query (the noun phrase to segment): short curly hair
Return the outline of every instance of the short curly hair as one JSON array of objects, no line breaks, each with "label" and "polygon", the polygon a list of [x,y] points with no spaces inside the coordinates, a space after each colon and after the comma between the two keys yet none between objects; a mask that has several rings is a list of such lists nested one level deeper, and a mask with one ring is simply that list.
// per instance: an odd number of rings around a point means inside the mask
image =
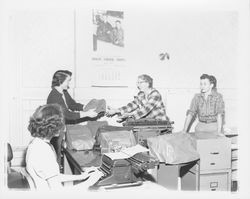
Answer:
[{"label": "short curly hair", "polygon": [[146,74],[141,74],[143,75],[138,76],[138,78],[143,80],[149,83],[149,88],[152,88],[153,86],[153,78]]},{"label": "short curly hair", "polygon": [[44,105],[37,108],[33,115],[30,118],[28,129],[33,137],[45,138],[50,139],[61,132],[65,127],[64,120],[64,116],[61,107],[57,104],[47,104],[49,105]]},{"label": "short curly hair", "polygon": [[217,90],[217,80],[216,79],[213,75],[203,74],[200,76],[200,79],[208,79],[211,85],[212,84],[213,84],[213,88],[211,89],[216,90]]}]

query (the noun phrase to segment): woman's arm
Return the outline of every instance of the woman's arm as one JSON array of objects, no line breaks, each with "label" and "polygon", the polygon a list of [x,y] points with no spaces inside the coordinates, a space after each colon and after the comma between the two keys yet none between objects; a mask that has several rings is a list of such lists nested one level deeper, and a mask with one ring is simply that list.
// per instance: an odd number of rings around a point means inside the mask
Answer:
[{"label": "woman's arm", "polygon": [[185,132],[185,134],[188,130],[189,126],[191,123],[191,121],[193,117],[191,114],[188,114],[186,117],[184,125],[183,132]]},{"label": "woman's arm", "polygon": [[130,102],[125,106],[121,106],[123,107],[116,109],[118,108],[113,108],[109,106],[107,107],[106,114],[108,116],[112,116],[116,114],[120,114],[125,115],[128,113],[130,113],[137,109],[139,107],[136,101],[137,100],[132,100],[134,101]]},{"label": "woman's arm", "polygon": [[98,172],[98,169],[95,167],[91,167],[87,168],[79,175],[62,174],[61,173],[55,177],[61,182],[74,181],[82,180],[86,179],[91,176],[92,173]]},{"label": "woman's arm", "polygon": [[137,109],[138,109],[139,106],[138,105],[137,101],[135,100],[132,101],[127,104],[127,105],[122,107],[118,109],[119,110],[117,111],[123,115],[125,113],[130,113]]},{"label": "woman's arm", "polygon": [[52,89],[52,90],[49,95],[47,99],[47,104],[53,104],[55,103],[61,106],[63,110],[64,116],[67,124],[71,124],[70,123],[74,124],[76,120],[80,118],[80,113],[76,112],[73,112],[68,109],[63,98],[62,99],[62,94],[59,93],[56,89]]},{"label": "woman's arm", "polygon": [[64,92],[64,94],[68,107],[71,111],[82,111],[83,109],[83,107],[84,105],[80,103],[77,103],[71,96],[68,92],[67,90],[62,91]]},{"label": "woman's arm", "polygon": [[86,179],[81,176],[83,175],[68,175],[60,174],[55,176],[54,176],[48,179],[47,180],[47,181],[49,185],[50,189],[54,190],[55,189],[63,188],[63,184],[61,183],[65,182],[81,180]]},{"label": "woman's arm", "polygon": [[183,132],[188,132],[190,128],[190,124],[191,126],[192,124],[196,118],[198,111],[198,99],[197,95],[198,97],[197,93],[193,98],[190,105],[190,108],[187,110],[186,117],[184,125]]},{"label": "woman's arm", "polygon": [[220,93],[216,103],[217,115],[217,120],[218,130],[218,134],[221,134],[222,132],[222,128],[224,123],[225,113],[225,104],[223,98],[223,97]]},{"label": "woman's arm", "polygon": [[222,115],[220,114],[218,114],[217,119],[218,130],[218,134],[221,134],[222,132],[222,122],[223,124],[222,119]]},{"label": "woman's arm", "polygon": [[70,175],[60,174],[52,177],[48,179],[47,180],[49,184],[51,189],[63,188],[62,182],[75,181],[81,180],[85,180],[85,181],[73,186],[73,187],[77,188],[78,187],[82,187],[87,188],[92,185],[96,182],[103,176],[102,172],[101,172],[96,169],[95,170],[95,171],[90,173],[86,172],[80,175]]},{"label": "woman's arm", "polygon": [[157,105],[158,104],[162,103],[162,98],[160,94],[157,90],[155,90],[148,96],[148,100],[142,99],[138,99],[139,103],[144,105],[140,107],[130,114],[128,114],[132,116],[136,119],[139,119],[144,117],[148,115]]}]

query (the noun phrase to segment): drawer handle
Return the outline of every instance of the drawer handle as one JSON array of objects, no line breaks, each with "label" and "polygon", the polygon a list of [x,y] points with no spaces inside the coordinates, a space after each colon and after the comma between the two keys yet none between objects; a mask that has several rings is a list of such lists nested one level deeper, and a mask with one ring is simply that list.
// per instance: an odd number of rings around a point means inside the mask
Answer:
[{"label": "drawer handle", "polygon": [[210,154],[214,155],[218,155],[220,153],[218,152],[211,152]]},{"label": "drawer handle", "polygon": [[210,163],[210,165],[215,165],[215,163]]},{"label": "drawer handle", "polygon": [[[214,188],[218,188],[218,182],[210,182],[210,188]],[[215,189],[215,190],[216,190],[217,189]]]}]

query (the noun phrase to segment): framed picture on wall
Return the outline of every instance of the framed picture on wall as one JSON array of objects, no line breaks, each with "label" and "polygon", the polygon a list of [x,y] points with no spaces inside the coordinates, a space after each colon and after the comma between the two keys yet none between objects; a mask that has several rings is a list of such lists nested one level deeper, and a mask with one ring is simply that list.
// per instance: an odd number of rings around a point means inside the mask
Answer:
[{"label": "framed picture on wall", "polygon": [[110,50],[124,47],[124,35],[123,22],[124,12],[120,11],[102,10],[93,9],[92,16],[93,14],[93,27],[94,25],[93,32],[93,51],[104,50]]}]

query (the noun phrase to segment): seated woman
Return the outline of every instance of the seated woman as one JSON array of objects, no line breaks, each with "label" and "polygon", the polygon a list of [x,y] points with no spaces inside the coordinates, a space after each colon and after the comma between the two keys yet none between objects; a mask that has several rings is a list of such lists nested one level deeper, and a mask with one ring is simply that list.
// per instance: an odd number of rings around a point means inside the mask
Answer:
[{"label": "seated woman", "polygon": [[222,127],[224,123],[225,107],[222,94],[218,93],[216,88],[217,84],[217,81],[215,77],[211,75],[203,74],[200,78],[200,87],[201,93],[195,94],[193,98],[191,103],[190,108],[187,112],[187,114],[184,126],[183,132],[188,132],[193,122],[196,118],[198,116],[199,121],[195,128],[195,132],[202,132],[218,134],[222,134]]},{"label": "seated woman", "polygon": [[[72,73],[70,71],[66,70],[59,70],[54,73],[52,80],[52,86],[51,84],[52,89],[48,96],[47,100],[47,104],[57,104],[61,106],[64,116],[65,120],[65,124],[75,124],[87,121],[92,118],[97,118],[98,114],[92,109],[88,110],[87,112],[83,112],[83,104],[75,102],[75,101],[70,95],[67,90],[69,89],[69,84],[71,80]],[[58,157],[58,163],[61,164],[61,146],[64,135],[64,131],[60,135],[56,136],[54,136],[51,140],[51,142],[55,149]]]},{"label": "seated woman", "polygon": [[92,185],[102,176],[102,172],[101,172],[94,168],[90,168],[93,172],[89,170],[85,170],[84,174],[78,175],[70,175],[60,174],[59,164],[57,163],[56,154],[53,148],[50,143],[51,138],[57,135],[62,131],[64,131],[65,127],[64,121],[63,112],[60,106],[56,104],[50,104],[48,105],[40,106],[31,117],[29,122],[28,129],[34,138],[30,143],[27,150],[26,157],[26,169],[34,181],[37,189],[49,189],[62,188],[63,184],[61,183],[68,181],[83,180],[87,180],[74,186],[87,188]]},{"label": "seated woman", "polygon": [[108,106],[107,115],[111,116],[115,114],[119,114],[121,115],[120,119],[125,119],[129,117],[136,119],[146,118],[160,120],[168,120],[168,117],[166,115],[165,107],[163,103],[161,94],[154,88],[153,87],[153,79],[149,76],[145,74],[138,76],[137,84],[137,88],[139,89],[137,96],[135,96],[133,101],[127,104],[127,105],[117,109],[109,107]]}]

